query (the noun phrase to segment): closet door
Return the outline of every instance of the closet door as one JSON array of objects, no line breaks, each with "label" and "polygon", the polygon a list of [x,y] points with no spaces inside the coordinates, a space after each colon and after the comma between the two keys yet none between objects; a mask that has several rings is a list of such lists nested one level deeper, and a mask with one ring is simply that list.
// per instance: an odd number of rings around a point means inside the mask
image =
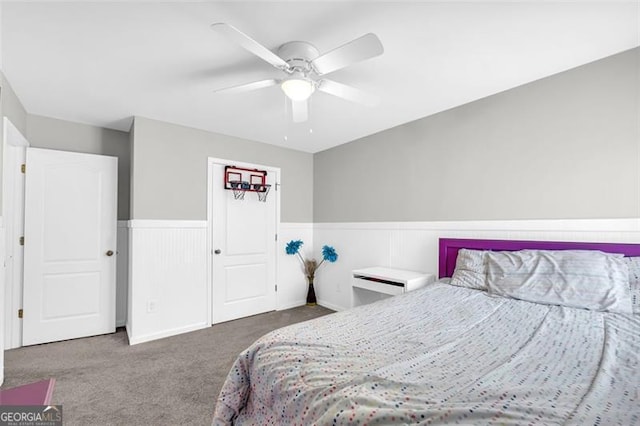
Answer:
[{"label": "closet door", "polygon": [[[218,323],[269,311],[276,310],[276,253],[277,205],[275,192],[271,192],[264,202],[259,200],[256,193],[247,192],[242,199],[235,199],[232,191],[223,189],[224,165],[214,163],[213,174],[212,214],[213,270],[213,322]],[[278,172],[268,172],[267,183],[275,187]],[[250,165],[257,168],[264,166]]]},{"label": "closet door", "polygon": [[23,345],[28,345],[115,332],[115,309],[117,158],[113,157],[31,148],[27,148],[25,194],[24,293]]}]

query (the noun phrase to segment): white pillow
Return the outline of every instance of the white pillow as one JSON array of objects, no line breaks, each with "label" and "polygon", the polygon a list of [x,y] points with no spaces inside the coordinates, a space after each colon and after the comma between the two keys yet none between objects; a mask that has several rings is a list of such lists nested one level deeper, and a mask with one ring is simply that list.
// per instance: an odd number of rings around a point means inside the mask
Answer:
[{"label": "white pillow", "polygon": [[629,257],[625,258],[629,271],[629,287],[631,295],[632,301],[632,309],[634,314],[640,315],[640,257]]},{"label": "white pillow", "polygon": [[451,280],[450,284],[462,287],[487,291],[486,278],[486,251],[466,249],[460,249],[457,254],[456,265]]},{"label": "white pillow", "polygon": [[487,252],[487,285],[490,294],[545,304],[559,305],[571,307],[631,314],[632,310],[628,267],[622,255],[604,253],[598,251],[576,250],[524,250],[516,252]]}]

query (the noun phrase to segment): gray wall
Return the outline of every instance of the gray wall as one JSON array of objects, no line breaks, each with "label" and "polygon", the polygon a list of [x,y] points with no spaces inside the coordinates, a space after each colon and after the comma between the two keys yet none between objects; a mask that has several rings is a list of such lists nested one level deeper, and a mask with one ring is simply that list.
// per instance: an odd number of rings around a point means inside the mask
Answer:
[{"label": "gray wall", "polygon": [[[0,72],[0,120],[3,116],[7,116],[9,119],[23,135],[26,135],[27,119],[27,114],[22,104],[18,98],[2,72]],[[0,213],[2,210],[2,179],[3,139],[3,135],[0,131]]]},{"label": "gray wall", "polygon": [[199,130],[140,117],[136,117],[133,125],[132,164],[132,219],[168,219],[207,220],[207,158],[212,157],[253,163],[281,168],[282,199],[281,220],[285,222],[311,222],[313,218],[313,158],[312,154]]},{"label": "gray wall", "polygon": [[640,176],[639,172],[640,116],[640,47],[544,79],[315,154],[314,159],[314,222],[479,220],[640,217]]},{"label": "gray wall", "polygon": [[113,156],[118,157],[118,220],[129,220],[130,159],[129,134],[125,132],[35,115],[28,114],[27,119],[27,131],[26,136],[31,146],[41,148]]},{"label": "gray wall", "polygon": [[27,112],[13,90],[4,74],[0,73],[1,94],[0,94],[2,101],[1,100],[2,115],[8,117],[20,132],[24,135],[26,135],[27,121]]}]

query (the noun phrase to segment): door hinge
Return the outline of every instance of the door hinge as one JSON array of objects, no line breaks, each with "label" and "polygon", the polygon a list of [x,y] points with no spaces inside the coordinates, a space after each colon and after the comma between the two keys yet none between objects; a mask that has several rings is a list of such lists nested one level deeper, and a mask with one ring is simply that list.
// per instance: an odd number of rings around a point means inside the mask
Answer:
[{"label": "door hinge", "polygon": [[21,236],[19,239],[19,244],[22,246],[24,246],[24,242],[25,242],[24,236]]},{"label": "door hinge", "polygon": [[22,319],[23,317],[23,309],[19,309],[18,312],[18,318]]},{"label": "door hinge", "polygon": [[278,241],[278,235],[276,232],[275,237],[275,241]]},{"label": "door hinge", "polygon": [[277,285],[275,285],[275,290],[277,293]]},{"label": "door hinge", "polygon": [[26,164],[21,164],[21,173],[24,173],[22,174],[26,173]]}]

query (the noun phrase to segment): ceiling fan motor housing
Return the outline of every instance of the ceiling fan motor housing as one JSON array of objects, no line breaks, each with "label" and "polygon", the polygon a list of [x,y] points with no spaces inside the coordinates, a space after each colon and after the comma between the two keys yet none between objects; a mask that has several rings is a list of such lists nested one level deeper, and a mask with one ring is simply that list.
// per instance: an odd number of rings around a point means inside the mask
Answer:
[{"label": "ceiling fan motor housing", "polygon": [[291,41],[280,46],[277,51],[277,55],[288,63],[291,68],[291,73],[302,73],[305,75],[312,71],[311,61],[319,56],[319,52],[317,48],[308,42],[298,41]]}]

